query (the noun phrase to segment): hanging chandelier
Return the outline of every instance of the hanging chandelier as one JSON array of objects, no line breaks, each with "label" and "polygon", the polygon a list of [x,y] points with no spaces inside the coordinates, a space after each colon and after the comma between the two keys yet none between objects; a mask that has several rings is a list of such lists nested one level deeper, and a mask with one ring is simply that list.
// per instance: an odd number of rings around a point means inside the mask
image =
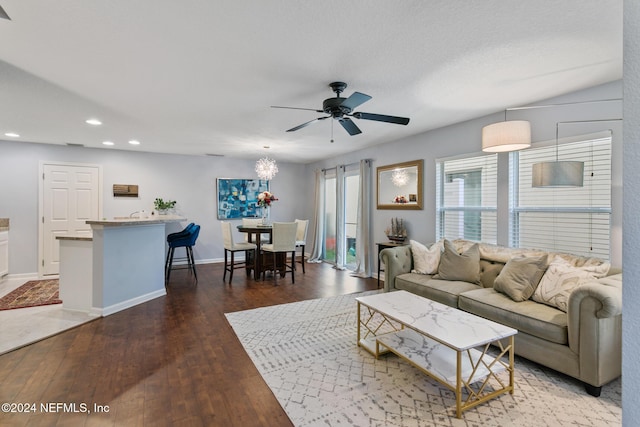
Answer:
[{"label": "hanging chandelier", "polygon": [[395,186],[400,187],[406,185],[409,179],[408,172],[404,169],[395,169],[392,174],[391,180]]},{"label": "hanging chandelier", "polygon": [[259,178],[265,180],[271,180],[278,172],[278,168],[275,160],[268,157],[264,157],[256,161],[255,170]]}]

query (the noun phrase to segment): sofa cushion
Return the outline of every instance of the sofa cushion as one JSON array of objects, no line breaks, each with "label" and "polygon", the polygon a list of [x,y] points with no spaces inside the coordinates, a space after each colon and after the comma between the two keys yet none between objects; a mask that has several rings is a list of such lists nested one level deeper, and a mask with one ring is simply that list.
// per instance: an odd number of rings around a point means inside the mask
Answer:
[{"label": "sofa cushion", "polygon": [[485,260],[486,259],[480,259],[480,276],[481,286],[488,288],[493,288],[495,279],[499,275],[505,264],[501,262]]},{"label": "sofa cushion", "polygon": [[396,276],[395,287],[415,294],[458,309],[458,296],[462,293],[470,290],[481,289],[478,285],[462,281],[449,281],[436,279],[431,276],[414,273],[408,273]]},{"label": "sofa cushion", "polygon": [[454,245],[449,240],[444,240],[444,251],[441,255],[436,278],[444,280],[469,282],[476,284],[480,284],[480,258],[479,247],[477,244],[470,247],[467,251],[462,254],[458,253]]},{"label": "sofa cushion", "polygon": [[414,240],[410,240],[411,252],[412,252],[414,269],[411,272],[422,274],[435,274],[437,271],[443,246],[443,242],[438,242],[432,245],[429,249],[421,243]]},{"label": "sofa cushion", "polygon": [[474,314],[516,329],[533,336],[562,345],[568,345],[567,314],[558,309],[529,300],[517,303],[507,296],[489,288],[483,288],[462,293],[459,297],[459,308]]},{"label": "sofa cushion", "polygon": [[533,294],[539,283],[547,267],[547,255],[539,257],[519,257],[509,260],[495,280],[494,285],[494,289],[509,296],[512,300],[519,302],[528,300]]},{"label": "sofa cushion", "polygon": [[547,269],[533,295],[533,300],[559,309],[566,312],[568,303],[569,296],[574,289],[583,284],[606,275],[609,269],[609,264],[605,263],[598,265],[584,265],[577,268],[561,257],[556,256]]}]

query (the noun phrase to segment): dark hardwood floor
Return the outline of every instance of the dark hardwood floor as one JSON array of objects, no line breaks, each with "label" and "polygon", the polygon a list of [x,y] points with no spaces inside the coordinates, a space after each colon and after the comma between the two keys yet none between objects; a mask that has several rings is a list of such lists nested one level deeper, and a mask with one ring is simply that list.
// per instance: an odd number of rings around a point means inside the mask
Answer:
[{"label": "dark hardwood floor", "polygon": [[[0,356],[0,403],[13,403],[22,413],[0,412],[0,426],[291,426],[291,422],[261,377],[226,320],[224,313],[272,305],[376,289],[376,280],[351,277],[348,271],[339,271],[326,264],[306,264],[306,275],[298,268],[294,285],[289,275],[275,286],[272,280],[256,281],[246,276],[243,270],[236,270],[231,285],[222,282],[223,269],[221,264],[197,265],[199,281],[196,287],[188,270],[174,270],[165,296],[81,326],[28,346]],[[91,413],[84,412],[84,403]],[[101,407],[106,411],[93,412]]]}]

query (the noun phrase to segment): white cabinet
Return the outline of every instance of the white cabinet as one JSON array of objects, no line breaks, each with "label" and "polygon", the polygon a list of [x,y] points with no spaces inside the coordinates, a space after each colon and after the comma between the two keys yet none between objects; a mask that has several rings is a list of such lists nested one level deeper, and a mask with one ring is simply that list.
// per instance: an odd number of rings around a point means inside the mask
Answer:
[{"label": "white cabinet", "polygon": [[8,244],[9,245],[9,231],[1,231],[0,234],[0,278],[7,275],[9,271]]}]

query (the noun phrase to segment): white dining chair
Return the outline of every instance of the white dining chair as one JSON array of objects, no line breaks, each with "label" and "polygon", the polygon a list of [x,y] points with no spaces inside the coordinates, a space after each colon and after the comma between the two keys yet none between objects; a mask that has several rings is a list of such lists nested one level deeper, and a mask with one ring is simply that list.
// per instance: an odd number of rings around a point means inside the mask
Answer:
[{"label": "white dining chair", "polygon": [[[285,277],[287,272],[291,272],[292,283],[295,283],[295,261],[297,222],[273,222],[272,239],[273,243],[268,244],[264,244],[260,247],[264,253],[273,253],[273,275],[277,285],[278,267],[282,268],[281,272]],[[281,254],[283,259],[282,263],[278,266],[277,259],[277,254]],[[287,264],[287,256],[291,252],[291,265]],[[265,272],[263,268],[263,281],[265,277]]]},{"label": "white dining chair", "polygon": [[[255,227],[261,224],[262,220],[261,218],[242,218],[242,225],[244,226],[251,227]],[[261,242],[268,242],[270,241],[270,237],[269,233],[262,233],[261,232],[260,237]],[[245,234],[244,238],[246,242],[249,242],[249,234],[251,233],[243,233]]]},{"label": "white dining chair", "polygon": [[[225,281],[227,272],[231,273],[229,283],[232,281],[234,269],[241,268],[247,268],[250,266],[255,270],[256,266],[255,264],[257,257],[256,249],[257,245],[253,243],[242,242],[236,243],[233,237],[232,226],[231,222],[221,221],[222,232],[224,247],[224,268],[223,281]],[[245,260],[237,264],[234,261],[234,254],[239,251],[245,251]],[[230,265],[228,262],[228,254],[231,253]],[[252,262],[249,265],[250,257]]]},{"label": "white dining chair", "polygon": [[297,225],[296,238],[296,249],[299,248],[302,250],[299,262],[302,264],[302,270],[304,275],[305,272],[305,250],[306,242],[309,220],[305,220],[295,219]]}]

